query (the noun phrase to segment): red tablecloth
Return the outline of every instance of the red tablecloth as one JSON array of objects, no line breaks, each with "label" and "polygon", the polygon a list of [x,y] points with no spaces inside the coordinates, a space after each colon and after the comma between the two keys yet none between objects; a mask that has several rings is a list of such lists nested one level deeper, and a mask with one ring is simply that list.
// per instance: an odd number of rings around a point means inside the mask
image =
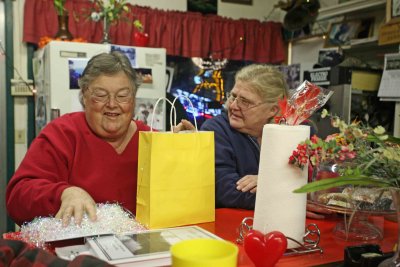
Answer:
[{"label": "red tablecloth", "polygon": [[[353,242],[345,241],[334,236],[333,230],[337,223],[342,221],[343,217],[339,217],[322,220],[315,220],[307,219],[306,224],[314,223],[317,224],[321,232],[321,236],[320,247],[324,250],[323,254],[318,253],[314,253],[298,256],[286,256],[280,259],[276,266],[278,267],[285,266],[313,266],[333,262],[342,261],[344,257],[344,248],[348,246],[358,245],[363,242]],[[199,226],[213,233],[224,239],[235,243],[239,233],[239,227],[244,217],[253,217],[254,211],[235,209],[216,209],[216,221],[213,223],[199,224]],[[387,221],[381,217],[376,220],[381,223],[384,230],[384,238],[379,241],[369,241],[364,243],[372,243],[379,244],[383,252],[388,252],[392,251],[397,240],[397,223]],[[242,245],[238,245],[239,251],[238,266],[254,266],[246,254]]]},{"label": "red tablecloth", "polygon": [[[307,219],[306,224],[314,223],[317,224],[321,232],[320,247],[325,251],[321,254],[317,252],[309,254],[297,256],[285,256],[279,260],[276,267],[289,266],[313,266],[333,262],[342,261],[344,256],[344,248],[348,246],[358,245],[363,242],[353,242],[345,241],[334,236],[333,231],[335,225],[344,219],[341,217],[322,220],[315,220]],[[215,234],[224,239],[235,243],[239,235],[239,228],[242,221],[245,217],[253,217],[254,213],[253,211],[237,209],[216,209],[216,221],[211,223],[197,224],[201,227]],[[384,236],[382,240],[373,242],[371,241],[365,243],[372,243],[379,244],[383,252],[388,252],[392,251],[397,240],[397,223],[385,220],[381,217],[375,219],[381,222]],[[238,266],[255,266],[246,254],[242,245],[238,244],[239,249]],[[4,234],[4,238],[11,239],[18,239],[18,232],[12,233]]]}]

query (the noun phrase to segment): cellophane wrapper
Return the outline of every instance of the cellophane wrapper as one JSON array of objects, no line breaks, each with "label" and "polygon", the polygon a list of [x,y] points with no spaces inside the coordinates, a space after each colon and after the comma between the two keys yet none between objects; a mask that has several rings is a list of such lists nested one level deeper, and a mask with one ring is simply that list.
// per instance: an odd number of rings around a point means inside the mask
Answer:
[{"label": "cellophane wrapper", "polygon": [[282,114],[281,121],[283,117],[284,122],[288,125],[299,125],[310,117],[313,113],[324,105],[328,100],[334,91],[320,87],[306,80],[299,86],[295,89],[288,99],[284,99],[279,103],[281,110]]}]

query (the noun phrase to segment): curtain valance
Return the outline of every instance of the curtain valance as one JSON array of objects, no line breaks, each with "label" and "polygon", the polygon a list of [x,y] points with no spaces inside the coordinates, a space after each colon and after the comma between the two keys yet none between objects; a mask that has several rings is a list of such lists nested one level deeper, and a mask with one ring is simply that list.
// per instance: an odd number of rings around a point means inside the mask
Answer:
[{"label": "curtain valance", "polygon": [[[281,31],[282,27],[281,23],[273,22],[261,22],[257,20],[245,19],[236,20],[214,15],[204,15],[194,12],[166,11],[145,7],[129,5],[131,12],[117,23],[111,26],[110,35],[113,43],[123,45],[134,46],[134,34],[136,29],[133,25],[134,19],[139,19],[150,37],[149,42],[149,47],[166,47],[168,55],[188,57],[202,57],[225,58],[233,60],[243,60],[264,63],[282,63],[285,58],[285,49]],[[42,36],[54,37],[58,28],[57,15],[53,5],[53,0],[30,0],[25,2],[24,11],[24,26],[23,41],[37,44]],[[102,38],[102,23],[90,21],[89,14],[92,3],[87,0],[70,0],[65,4],[69,14],[69,29],[73,36],[82,38],[89,42],[98,43]]]}]

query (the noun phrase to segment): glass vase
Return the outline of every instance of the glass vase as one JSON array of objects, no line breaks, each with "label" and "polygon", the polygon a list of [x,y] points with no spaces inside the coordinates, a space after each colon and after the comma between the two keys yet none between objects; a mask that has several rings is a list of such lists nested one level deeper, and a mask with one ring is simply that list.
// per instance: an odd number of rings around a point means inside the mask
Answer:
[{"label": "glass vase", "polygon": [[103,17],[103,37],[101,43],[106,44],[110,44],[111,42],[109,31],[110,31],[110,23],[106,17]]},{"label": "glass vase", "polygon": [[400,240],[400,189],[398,188],[393,188],[389,191],[391,191],[393,201],[396,211],[397,220],[398,226],[397,243],[397,247],[393,257],[390,258],[385,260],[379,264],[379,267],[400,267],[400,246],[399,248]]}]

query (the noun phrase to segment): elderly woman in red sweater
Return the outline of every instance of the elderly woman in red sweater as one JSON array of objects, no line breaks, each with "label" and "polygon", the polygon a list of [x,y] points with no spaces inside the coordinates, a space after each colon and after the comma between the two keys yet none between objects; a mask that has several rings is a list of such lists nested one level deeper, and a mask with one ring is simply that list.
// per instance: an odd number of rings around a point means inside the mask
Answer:
[{"label": "elderly woman in red sweater", "polygon": [[138,141],[139,131],[148,131],[149,127],[140,121],[132,120],[135,104],[135,97],[140,80],[127,57],[117,52],[99,54],[90,60],[79,81],[79,85],[81,89],[81,102],[84,108],[83,112],[70,113],[52,121],[44,128],[32,143],[26,155],[7,186],[6,199],[7,210],[11,218],[18,224],[29,221],[38,216],[47,216],[52,215],[63,220],[64,226],[70,222],[70,218],[74,217],[75,223],[80,224],[83,216],[86,212],[90,219],[96,220],[96,203],[107,202],[117,202],[135,214],[136,206],[137,167],[138,159]]}]

